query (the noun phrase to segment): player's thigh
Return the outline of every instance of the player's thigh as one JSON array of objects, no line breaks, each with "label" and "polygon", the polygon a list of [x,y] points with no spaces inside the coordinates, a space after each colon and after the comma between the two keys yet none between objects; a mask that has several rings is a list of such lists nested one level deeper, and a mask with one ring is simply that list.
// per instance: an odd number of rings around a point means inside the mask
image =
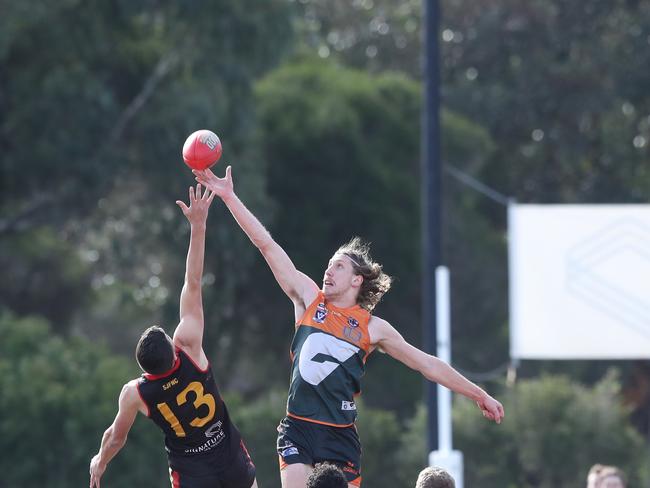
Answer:
[{"label": "player's thigh", "polygon": [[306,464],[296,463],[284,466],[281,470],[280,473],[282,488],[304,488],[309,476],[313,470],[313,467]]}]

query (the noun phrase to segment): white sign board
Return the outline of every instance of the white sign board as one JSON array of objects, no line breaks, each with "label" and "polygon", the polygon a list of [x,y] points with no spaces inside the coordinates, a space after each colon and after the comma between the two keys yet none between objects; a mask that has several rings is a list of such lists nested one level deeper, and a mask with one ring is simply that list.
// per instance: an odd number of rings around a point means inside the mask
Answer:
[{"label": "white sign board", "polygon": [[627,359],[650,358],[650,205],[514,205],[509,210],[510,349],[511,357],[525,359]]}]

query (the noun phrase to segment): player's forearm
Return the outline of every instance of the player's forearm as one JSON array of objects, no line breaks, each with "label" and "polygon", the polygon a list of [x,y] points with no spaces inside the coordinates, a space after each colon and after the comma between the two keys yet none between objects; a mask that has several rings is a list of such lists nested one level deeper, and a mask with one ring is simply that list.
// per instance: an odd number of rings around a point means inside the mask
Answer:
[{"label": "player's forearm", "polygon": [[187,287],[200,287],[204,264],[206,227],[205,223],[199,224],[192,223],[191,228],[190,242],[187,256],[185,282]]},{"label": "player's forearm", "polygon": [[224,200],[226,205],[238,224],[254,245],[263,252],[266,247],[274,242],[269,232],[253,214],[234,193],[229,198]]},{"label": "player's forearm", "polygon": [[421,373],[429,380],[440,384],[459,394],[467,397],[477,402],[486,396],[486,392],[481,388],[466,378],[453,368],[447,363],[434,356],[431,356],[429,366]]},{"label": "player's forearm", "polygon": [[126,438],[121,439],[116,437],[113,432],[113,428],[111,425],[105,432],[103,436],[99,453],[99,462],[105,467],[121,449],[124,445],[126,441]]}]

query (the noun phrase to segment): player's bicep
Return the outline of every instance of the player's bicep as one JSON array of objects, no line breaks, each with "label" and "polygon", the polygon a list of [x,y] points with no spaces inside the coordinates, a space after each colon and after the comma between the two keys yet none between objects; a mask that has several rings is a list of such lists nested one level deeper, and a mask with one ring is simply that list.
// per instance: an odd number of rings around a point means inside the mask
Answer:
[{"label": "player's bicep", "polygon": [[202,322],[203,318],[202,291],[200,282],[196,283],[188,283],[186,282],[183,287],[180,298],[180,305],[179,314],[181,320],[186,317],[191,317]]},{"label": "player's bicep", "polygon": [[299,278],[300,282],[299,289],[299,298],[301,299],[305,306],[307,306],[313,302],[320,290],[320,287],[309,277],[305,274],[299,271]]},{"label": "player's bicep", "polygon": [[204,323],[203,325],[203,315],[199,316],[191,314],[184,314],[175,330],[172,339],[175,346],[185,350],[186,349],[200,349],[202,346]]},{"label": "player's bicep", "polygon": [[400,333],[384,320],[378,327],[380,337],[377,344],[383,351],[412,369],[417,371],[422,372],[428,367],[430,361],[430,356],[407,342]]}]

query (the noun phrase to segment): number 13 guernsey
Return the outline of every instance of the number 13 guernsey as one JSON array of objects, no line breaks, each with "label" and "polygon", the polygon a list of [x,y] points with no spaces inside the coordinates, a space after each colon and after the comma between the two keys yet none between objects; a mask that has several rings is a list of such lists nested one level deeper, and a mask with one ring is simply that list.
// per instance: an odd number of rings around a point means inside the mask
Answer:
[{"label": "number 13 guernsey", "polygon": [[370,352],[370,343],[368,329],[370,313],[357,305],[347,308],[339,308],[325,302],[324,294],[320,291],[317,297],[299,321],[291,347],[292,367],[287,412],[289,416],[312,422],[343,427],[352,425],[356,418],[356,406],[353,398],[360,392],[360,381],[365,371],[365,362]]}]

